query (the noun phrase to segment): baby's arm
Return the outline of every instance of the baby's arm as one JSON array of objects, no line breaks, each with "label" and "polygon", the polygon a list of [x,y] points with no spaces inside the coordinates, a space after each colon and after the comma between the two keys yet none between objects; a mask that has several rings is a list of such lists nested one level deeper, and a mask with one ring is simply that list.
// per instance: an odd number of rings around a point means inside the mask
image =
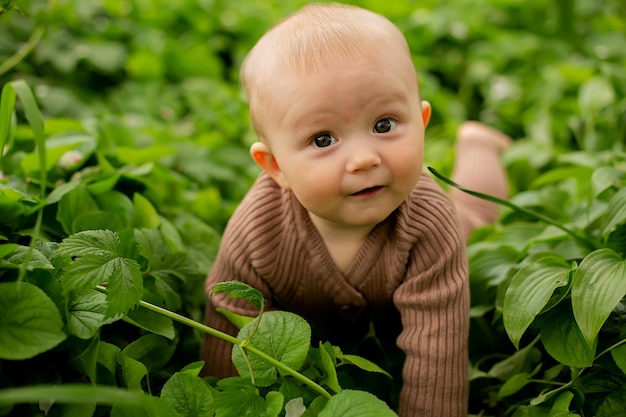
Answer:
[{"label": "baby's arm", "polygon": [[403,330],[398,339],[398,346],[406,353],[399,413],[400,417],[432,417],[436,416],[457,417],[467,417],[468,391],[468,358],[467,343],[469,327],[469,299],[468,274],[464,243],[459,233],[454,212],[448,201],[435,201],[432,205],[434,227],[423,232],[423,238],[412,252],[407,278],[394,294],[394,303],[401,313]]}]

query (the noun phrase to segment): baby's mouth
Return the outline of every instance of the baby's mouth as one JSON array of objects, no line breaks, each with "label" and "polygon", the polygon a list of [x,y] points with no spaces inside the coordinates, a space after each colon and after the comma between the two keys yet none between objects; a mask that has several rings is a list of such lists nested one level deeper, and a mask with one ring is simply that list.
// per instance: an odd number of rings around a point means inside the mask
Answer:
[{"label": "baby's mouth", "polygon": [[351,196],[365,196],[372,195],[379,191],[384,187],[382,186],[376,186],[372,187],[369,187],[359,191],[351,194]]}]

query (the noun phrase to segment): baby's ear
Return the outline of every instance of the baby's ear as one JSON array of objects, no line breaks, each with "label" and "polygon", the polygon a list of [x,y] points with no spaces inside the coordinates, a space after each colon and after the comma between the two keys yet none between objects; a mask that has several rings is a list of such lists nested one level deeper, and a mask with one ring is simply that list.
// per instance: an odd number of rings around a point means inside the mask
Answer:
[{"label": "baby's ear", "polygon": [[267,145],[261,142],[256,142],[251,145],[250,149],[250,153],[255,162],[271,177],[282,187],[286,189],[290,188],[273,154]]},{"label": "baby's ear", "polygon": [[424,125],[424,128],[426,128],[429,122],[431,115],[432,109],[430,103],[427,101],[422,101],[421,103],[422,113],[422,117]]}]

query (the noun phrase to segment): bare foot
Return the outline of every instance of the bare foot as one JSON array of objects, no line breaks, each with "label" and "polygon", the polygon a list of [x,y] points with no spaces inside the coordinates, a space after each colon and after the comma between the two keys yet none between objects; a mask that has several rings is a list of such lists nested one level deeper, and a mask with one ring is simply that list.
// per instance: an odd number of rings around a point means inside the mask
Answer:
[{"label": "bare foot", "polygon": [[461,124],[457,131],[457,147],[461,149],[468,146],[488,146],[493,148],[498,155],[511,145],[512,141],[510,137],[499,131],[486,125],[476,121],[468,121]]}]

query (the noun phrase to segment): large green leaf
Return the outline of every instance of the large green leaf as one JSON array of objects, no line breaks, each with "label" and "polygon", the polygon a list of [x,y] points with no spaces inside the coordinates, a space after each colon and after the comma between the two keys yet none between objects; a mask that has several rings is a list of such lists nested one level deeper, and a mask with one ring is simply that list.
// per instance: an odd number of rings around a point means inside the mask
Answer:
[{"label": "large green leaf", "polygon": [[331,398],[323,409],[319,414],[319,417],[391,417],[398,415],[391,410],[387,404],[370,393],[361,391],[351,390],[345,390]]},{"label": "large green leaf", "polygon": [[216,417],[253,417],[262,416],[266,409],[266,404],[264,400],[259,394],[255,386],[251,384],[249,379],[238,377],[221,379],[216,386],[224,391],[215,394],[214,405],[216,413]]},{"label": "large green leaf", "polygon": [[143,291],[143,282],[138,263],[131,259],[120,256],[120,240],[117,233],[107,230],[87,230],[68,237],[58,246],[57,251],[60,255],[68,256],[72,259],[62,274],[62,278],[66,291],[90,289],[102,283],[107,283],[108,302],[107,317],[113,317],[124,313],[136,305],[141,299]]},{"label": "large green leaf", "polygon": [[0,283],[0,359],[20,360],[31,358],[53,348],[67,338],[63,330],[63,322],[60,314],[54,302],[40,289],[32,284],[21,282]]},{"label": "large green leaf", "polygon": [[209,417],[213,416],[212,408],[213,396],[207,385],[201,378],[182,372],[176,372],[165,384],[161,392],[161,398],[169,402],[174,409],[182,416]]},{"label": "large green leaf", "polygon": [[570,308],[566,303],[561,303],[542,317],[540,329],[542,342],[548,353],[561,363],[567,366],[579,368],[583,368],[590,367],[593,363],[595,355],[596,345],[595,343],[590,346],[585,340],[580,330],[575,321]]},{"label": "large green leaf", "polygon": [[601,327],[617,304],[626,294],[626,261],[617,253],[609,249],[598,249],[584,258],[574,276],[571,291],[572,304],[574,316],[584,338],[589,346],[593,344]]},{"label": "large green leaf", "polygon": [[[292,313],[281,311],[271,311],[263,314],[257,328],[258,318],[247,324],[240,331],[237,338],[242,341],[251,337],[249,344],[269,355],[296,371],[301,367],[305,360],[309,349],[311,334],[310,325],[302,318]],[[248,352],[249,362],[253,372],[255,384],[259,386],[269,386],[276,381],[278,371],[276,367],[254,354]],[[232,359],[240,375],[244,377],[250,377],[250,370],[239,346],[233,346]]]},{"label": "large green leaf", "polygon": [[517,347],[523,334],[536,317],[547,305],[555,290],[568,284],[571,268],[567,261],[560,256],[550,253],[533,255],[520,269],[512,279],[505,293],[503,308],[503,321],[507,332],[513,344]]},{"label": "large green leaf", "polygon": [[111,405],[137,407],[148,412],[151,417],[179,417],[167,402],[160,398],[149,395],[141,391],[130,391],[116,387],[81,384],[67,384],[63,385],[37,386],[16,388],[0,390],[0,405],[27,403],[38,404],[53,401],[59,404],[82,404],[89,405],[93,403]]}]

